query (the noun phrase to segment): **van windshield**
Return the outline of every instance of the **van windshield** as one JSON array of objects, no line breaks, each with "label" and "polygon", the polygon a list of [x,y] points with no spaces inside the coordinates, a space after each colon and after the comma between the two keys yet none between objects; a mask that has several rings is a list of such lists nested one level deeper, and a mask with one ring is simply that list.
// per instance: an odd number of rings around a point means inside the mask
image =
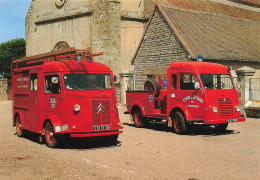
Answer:
[{"label": "van windshield", "polygon": [[202,81],[205,88],[205,89],[212,90],[229,90],[234,89],[234,86],[230,75],[226,74],[201,74],[200,76]]},{"label": "van windshield", "polygon": [[81,90],[81,91],[85,90],[102,89],[100,90],[106,89],[110,89],[113,87],[112,84],[112,80],[110,75],[104,74],[66,74],[63,76],[65,88],[68,90]]}]

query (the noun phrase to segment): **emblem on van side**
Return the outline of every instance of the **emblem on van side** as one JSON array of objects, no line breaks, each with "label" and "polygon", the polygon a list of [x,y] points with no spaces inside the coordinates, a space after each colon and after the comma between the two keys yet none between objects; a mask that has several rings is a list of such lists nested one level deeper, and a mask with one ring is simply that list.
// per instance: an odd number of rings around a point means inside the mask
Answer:
[{"label": "emblem on van side", "polygon": [[50,101],[51,99],[51,102],[50,103],[52,108],[55,108],[56,102],[56,98],[55,97],[51,97]]},{"label": "emblem on van side", "polygon": [[149,102],[152,103],[153,99],[153,95],[149,95]]}]

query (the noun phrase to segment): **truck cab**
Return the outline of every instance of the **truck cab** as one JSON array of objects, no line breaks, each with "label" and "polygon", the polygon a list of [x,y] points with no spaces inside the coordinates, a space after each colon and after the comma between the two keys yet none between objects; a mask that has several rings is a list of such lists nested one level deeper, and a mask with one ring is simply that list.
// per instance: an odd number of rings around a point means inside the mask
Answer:
[{"label": "truck cab", "polygon": [[[145,91],[141,92],[127,92],[127,98],[128,112],[137,126],[141,124],[142,127],[147,121],[156,119],[158,121],[165,119],[168,123],[168,127],[173,127],[176,133],[180,134],[186,132],[188,127],[189,126],[194,123],[201,123],[215,126],[216,130],[220,131],[224,131],[231,122],[245,121],[245,118],[240,118],[240,110],[238,96],[232,76],[229,69],[225,66],[219,64],[202,62],[172,62],[167,70],[167,85],[164,84],[162,80],[158,79],[158,82],[153,79],[148,79],[145,83],[144,87]],[[138,114],[134,112],[138,110]]]},{"label": "truck cab", "polygon": [[51,54],[44,54],[19,60],[15,60],[16,66],[13,70],[13,125],[16,126],[18,136],[23,136],[24,129],[36,133],[45,138],[47,146],[52,147],[56,147],[63,135],[67,134],[71,137],[82,137],[105,136],[108,141],[117,141],[118,134],[122,133],[122,127],[119,120],[118,111],[119,104],[117,104],[113,75],[112,71],[105,65],[91,61],[91,54],[81,51],[77,51],[74,49],[70,49],[62,52],[54,52]]}]

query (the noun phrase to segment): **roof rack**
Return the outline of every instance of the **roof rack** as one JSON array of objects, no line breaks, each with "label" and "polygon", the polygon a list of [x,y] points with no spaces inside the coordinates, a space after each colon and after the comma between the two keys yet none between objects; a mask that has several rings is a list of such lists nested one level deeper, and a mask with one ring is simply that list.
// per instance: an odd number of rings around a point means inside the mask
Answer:
[{"label": "roof rack", "polygon": [[90,48],[89,48],[85,50],[80,50],[73,48],[67,48],[67,49],[56,51],[54,51],[42,54],[29,57],[27,57],[19,59],[14,58],[11,62],[11,69],[19,68],[37,65],[43,64],[44,62],[51,61],[56,61],[75,60],[91,60],[92,62],[92,57],[94,56],[98,56],[103,55],[103,52],[95,53],[91,53],[91,52]]}]

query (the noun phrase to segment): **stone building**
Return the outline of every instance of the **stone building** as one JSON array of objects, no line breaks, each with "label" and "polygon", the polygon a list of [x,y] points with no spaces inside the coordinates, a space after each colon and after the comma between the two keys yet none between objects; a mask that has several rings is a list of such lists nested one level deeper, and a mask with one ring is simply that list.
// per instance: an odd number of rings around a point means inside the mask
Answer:
[{"label": "stone building", "polygon": [[[156,6],[148,25],[131,63],[135,66],[135,80],[136,89],[143,90],[144,80],[150,77],[158,78],[159,76],[162,78],[166,77],[167,72],[166,69],[172,61],[197,61],[198,55],[202,55],[203,61],[223,64],[231,67],[233,76],[237,76],[236,72],[246,72],[244,66],[250,71],[250,76],[258,79],[258,85],[260,81],[260,20],[254,17],[260,18],[260,12],[255,11],[253,12],[247,9],[240,9],[240,13],[247,12],[247,18],[236,12],[238,8],[230,7],[226,13],[222,7],[222,12],[215,12],[217,8],[223,5],[218,3],[209,4],[207,11],[203,6],[199,7],[199,0],[191,6],[182,7],[186,4],[184,2],[181,7],[174,1],[168,1],[168,3],[163,3]],[[249,100],[249,92],[239,92],[242,105]],[[260,102],[260,94],[258,88],[257,96]],[[251,68],[255,69],[253,74]],[[206,1],[200,1],[202,4]],[[239,82],[242,79],[238,78]],[[249,82],[242,81],[248,84]],[[249,85],[242,85],[244,87]],[[260,6],[257,8],[260,10]]]},{"label": "stone building", "polygon": [[[31,4],[26,17],[26,56],[30,56],[55,50],[59,50],[68,47],[74,47],[78,49],[85,49],[89,47],[95,52],[104,52],[103,56],[94,57],[94,61],[107,64],[119,78],[116,87],[118,95],[118,100],[125,104],[125,90],[133,86],[132,69],[130,65],[132,58],[136,66],[136,85],[138,89],[142,88],[141,84],[146,77],[157,72],[157,76],[163,73],[165,68],[174,60],[192,60],[196,59],[198,54],[202,54],[206,61],[212,61],[232,66],[234,70],[243,66],[247,66],[259,69],[259,21],[260,21],[258,0],[234,0],[230,1],[226,0],[32,0]],[[232,24],[231,29],[225,29],[225,24],[229,25],[229,20]],[[152,14],[154,14],[147,30],[146,27]],[[154,10],[156,1],[161,4]],[[259,77],[258,69],[255,74],[255,77]],[[214,42],[219,46],[215,50]],[[218,30],[222,31],[218,34]]]},{"label": "stone building", "polygon": [[90,47],[93,52],[104,52],[104,56],[94,57],[93,60],[108,65],[119,78],[117,85],[118,99],[123,95],[126,88],[126,81],[125,77],[128,77],[131,70],[130,63],[137,46],[152,12],[154,8],[154,2],[151,0],[46,0],[32,0],[31,4],[26,17],[26,56],[30,56],[47,52],[54,50],[60,50],[69,47],[74,47],[77,49],[85,49]]}]

